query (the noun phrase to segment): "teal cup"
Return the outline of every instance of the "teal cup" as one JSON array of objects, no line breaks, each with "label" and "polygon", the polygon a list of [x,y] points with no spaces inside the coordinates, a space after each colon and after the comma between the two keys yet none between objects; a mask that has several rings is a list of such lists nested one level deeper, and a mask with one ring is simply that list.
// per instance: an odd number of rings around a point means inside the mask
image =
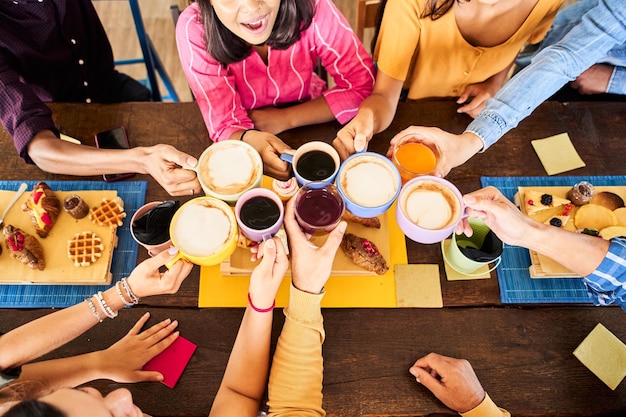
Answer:
[{"label": "teal cup", "polygon": [[471,276],[483,275],[483,271],[476,273],[480,268],[494,262],[494,266],[487,271],[490,272],[499,266],[503,249],[502,242],[481,219],[475,218],[469,218],[468,220],[473,232],[472,236],[453,233],[450,242],[446,250],[442,241],[442,251],[445,262],[454,270],[464,275]]}]

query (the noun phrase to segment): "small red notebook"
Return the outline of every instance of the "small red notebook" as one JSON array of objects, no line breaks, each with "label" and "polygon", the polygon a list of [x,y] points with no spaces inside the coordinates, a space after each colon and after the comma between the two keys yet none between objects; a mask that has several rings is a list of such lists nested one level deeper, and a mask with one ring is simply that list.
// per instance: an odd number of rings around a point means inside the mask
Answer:
[{"label": "small red notebook", "polygon": [[163,384],[173,389],[179,379],[197,347],[198,346],[180,335],[171,345],[144,365],[143,370],[160,372],[164,377]]}]

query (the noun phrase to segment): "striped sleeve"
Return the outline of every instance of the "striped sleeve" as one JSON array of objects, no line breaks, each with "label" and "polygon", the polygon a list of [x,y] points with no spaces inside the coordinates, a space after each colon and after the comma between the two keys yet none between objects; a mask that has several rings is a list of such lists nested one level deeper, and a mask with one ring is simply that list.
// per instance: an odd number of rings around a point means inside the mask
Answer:
[{"label": "striped sleeve", "polygon": [[345,18],[331,0],[319,0],[315,17],[310,28],[306,31],[308,35],[314,36],[314,44],[324,67],[335,82],[335,86],[327,90],[323,94],[332,112],[340,123],[345,124],[355,116],[362,101],[371,94],[375,80],[375,73],[373,61],[352,29]]},{"label": "striped sleeve", "polygon": [[604,259],[595,271],[583,279],[589,295],[595,305],[608,305],[614,303],[620,306],[626,311],[626,238],[621,237],[611,239],[611,243],[608,251]]}]

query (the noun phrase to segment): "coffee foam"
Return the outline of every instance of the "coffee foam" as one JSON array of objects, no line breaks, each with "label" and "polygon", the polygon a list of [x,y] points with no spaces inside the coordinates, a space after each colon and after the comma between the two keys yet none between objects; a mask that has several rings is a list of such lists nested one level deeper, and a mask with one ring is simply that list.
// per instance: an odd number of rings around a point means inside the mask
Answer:
[{"label": "coffee foam", "polygon": [[392,170],[376,157],[356,157],[349,161],[342,170],[340,181],[342,189],[351,201],[363,207],[375,207],[383,205],[391,200],[394,196],[399,185],[397,179]]},{"label": "coffee foam", "polygon": [[447,228],[460,217],[460,203],[454,192],[445,186],[437,182],[429,180],[425,180],[416,183],[408,190],[403,191],[403,197],[401,203],[402,209],[409,220],[418,226],[425,229],[436,230]]},{"label": "coffee foam", "polygon": [[256,181],[258,174],[258,170],[263,168],[258,166],[254,157],[248,149],[234,144],[230,146],[222,146],[213,151],[209,151],[203,161],[200,170],[200,175],[205,185],[216,193],[223,194],[234,194],[242,192],[251,187]]},{"label": "coffee foam", "polygon": [[200,203],[183,206],[180,211],[176,216],[176,222],[172,231],[172,238],[182,252],[191,256],[209,256],[213,254],[223,247],[230,237],[231,229],[231,223],[229,218],[225,212],[220,208]]}]

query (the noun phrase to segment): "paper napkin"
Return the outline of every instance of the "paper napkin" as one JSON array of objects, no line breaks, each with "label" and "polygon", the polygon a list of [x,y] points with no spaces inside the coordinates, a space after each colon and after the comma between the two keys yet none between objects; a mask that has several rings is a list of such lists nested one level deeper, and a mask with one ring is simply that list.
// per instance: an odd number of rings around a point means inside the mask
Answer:
[{"label": "paper napkin", "polygon": [[442,308],[443,304],[438,265],[420,264],[397,264],[395,267],[395,276],[397,307],[409,307]]},{"label": "paper napkin", "polygon": [[564,133],[543,139],[532,140],[531,143],[544,167],[548,175],[552,175],[572,170],[586,166],[578,154],[571,141],[567,133]]},{"label": "paper napkin", "polygon": [[615,390],[626,375],[626,345],[605,327],[599,323],[589,334],[577,348],[573,353],[584,365],[607,385],[610,389]]},{"label": "paper napkin", "polygon": [[179,379],[197,347],[197,345],[179,335],[177,339],[166,349],[144,365],[143,370],[160,372],[164,377],[163,384],[173,389]]}]

